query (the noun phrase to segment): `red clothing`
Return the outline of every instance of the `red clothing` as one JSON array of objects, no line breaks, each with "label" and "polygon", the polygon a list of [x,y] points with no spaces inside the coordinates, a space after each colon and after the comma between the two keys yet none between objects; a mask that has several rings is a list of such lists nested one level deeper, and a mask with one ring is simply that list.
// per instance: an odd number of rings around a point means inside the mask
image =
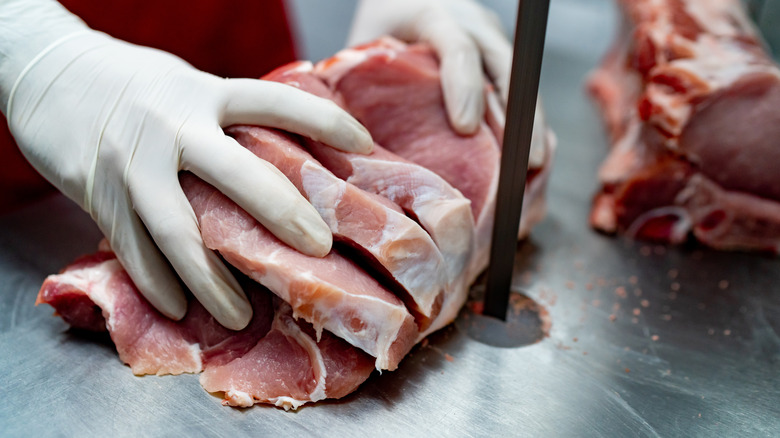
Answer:
[{"label": "red clothing", "polygon": [[[224,77],[258,77],[279,66],[295,59],[295,50],[283,0],[193,0],[186,2],[178,0],[59,0],[71,11],[83,19],[89,26],[123,40],[168,51],[184,59],[197,68]],[[55,191],[26,161],[16,146],[8,130],[6,119],[0,116],[0,214]]]}]

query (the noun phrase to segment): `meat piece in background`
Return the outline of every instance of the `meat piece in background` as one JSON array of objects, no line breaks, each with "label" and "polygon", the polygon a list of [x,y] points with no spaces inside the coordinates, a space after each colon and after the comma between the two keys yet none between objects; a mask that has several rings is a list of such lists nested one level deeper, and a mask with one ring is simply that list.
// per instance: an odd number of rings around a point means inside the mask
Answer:
[{"label": "meat piece in background", "polygon": [[678,243],[694,238],[712,248],[756,250],[777,253],[780,247],[780,174],[775,170],[780,158],[780,69],[772,61],[738,0],[618,0],[624,16],[622,30],[600,68],[593,73],[587,86],[601,108],[612,145],[610,152],[599,173],[602,189],[595,197],[590,222],[595,228],[610,233],[622,233],[636,238]]}]

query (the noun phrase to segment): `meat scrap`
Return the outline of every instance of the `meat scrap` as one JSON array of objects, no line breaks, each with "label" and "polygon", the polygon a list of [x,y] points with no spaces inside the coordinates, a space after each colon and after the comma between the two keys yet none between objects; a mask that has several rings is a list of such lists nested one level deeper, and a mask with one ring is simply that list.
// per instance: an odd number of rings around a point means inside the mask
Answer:
[{"label": "meat scrap", "polygon": [[601,109],[612,145],[609,155],[600,169],[601,190],[595,197],[590,218],[591,226],[608,233],[621,233],[637,238],[677,243],[693,238],[713,248],[767,251],[777,253],[780,246],[780,175],[775,168],[780,158],[780,69],[772,61],[738,0],[618,0],[624,19],[622,30],[600,67],[591,76],[587,86]]},{"label": "meat scrap", "polygon": [[[453,320],[464,303],[469,286],[486,265],[493,214],[503,120],[502,106],[493,104],[477,134],[466,137],[457,136],[447,123],[435,53],[425,45],[409,45],[387,38],[365,46],[346,50],[315,65],[299,61],[265,76],[332,100],[357,117],[371,132],[378,144],[371,155],[347,154],[295,135],[258,127],[234,126],[226,131],[240,143],[281,170],[322,215],[339,244],[325,258],[307,257],[284,244],[226,196],[191,174],[182,173],[179,180],[198,220],[204,243],[244,275],[240,277],[255,312],[248,328],[235,333],[220,326],[197,301],[192,300],[186,317],[177,323],[162,316],[143,299],[109,249],[79,260],[45,281],[36,302],[50,304],[73,327],[108,331],[121,359],[137,374],[202,373],[200,381],[206,391],[223,394],[225,405],[242,406],[264,403],[295,409],[304,403],[345,396],[356,389],[375,370],[394,370],[415,344]],[[527,187],[524,221],[518,233],[523,237],[544,214],[544,189],[556,140],[538,115]]]}]

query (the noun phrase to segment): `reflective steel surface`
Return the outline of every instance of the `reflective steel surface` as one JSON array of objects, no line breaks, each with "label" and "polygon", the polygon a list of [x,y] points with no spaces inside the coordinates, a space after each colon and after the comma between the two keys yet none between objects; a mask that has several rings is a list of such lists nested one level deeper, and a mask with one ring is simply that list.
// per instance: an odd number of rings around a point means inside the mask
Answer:
[{"label": "reflective steel surface", "polygon": [[[136,378],[118,359],[111,343],[69,331],[48,306],[34,307],[36,293],[45,276],[60,269],[74,257],[94,249],[100,236],[88,217],[61,196],[0,219],[0,436],[231,436],[285,434],[301,436],[685,436],[780,436],[780,260],[763,256],[633,243],[596,234],[586,224],[590,199],[596,188],[595,172],[606,151],[598,115],[582,93],[582,79],[601,56],[614,28],[614,12],[605,1],[553,1],[541,87],[549,119],[560,141],[549,193],[549,217],[535,229],[530,240],[520,245],[513,284],[541,307],[542,319],[519,300],[517,348],[494,347],[473,339],[480,322],[468,315],[431,337],[427,345],[417,347],[396,372],[374,375],[356,393],[340,401],[321,403],[292,412],[262,406],[240,410],[225,407],[199,387],[197,375]],[[552,324],[547,336],[534,343],[545,330],[539,323],[548,318]]]}]

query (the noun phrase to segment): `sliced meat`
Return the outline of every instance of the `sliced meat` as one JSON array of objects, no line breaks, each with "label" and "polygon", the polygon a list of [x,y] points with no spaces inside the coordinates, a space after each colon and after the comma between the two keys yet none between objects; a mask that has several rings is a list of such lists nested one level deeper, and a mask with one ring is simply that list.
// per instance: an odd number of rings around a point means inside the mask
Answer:
[{"label": "sliced meat", "polygon": [[307,256],[292,249],[277,239],[251,216],[216,189],[189,174],[183,174],[180,180],[199,221],[204,242],[209,248],[218,251],[230,264],[269,289],[292,306],[294,318],[302,318],[313,325],[318,333],[325,329],[375,357],[377,369],[395,369],[399,362],[414,344],[417,328],[403,302],[350,260],[333,251],[324,258]]},{"label": "sliced meat", "polygon": [[336,240],[344,242],[359,252],[359,259],[369,261],[386,278],[398,286],[394,288],[413,314],[422,328],[427,328],[439,312],[445,291],[448,287],[447,271],[441,254],[429,235],[416,223],[407,217],[394,205],[377,196],[373,196],[342,180],[326,169],[298,144],[295,138],[278,131],[258,127],[238,126],[229,129],[228,133],[257,156],[271,163],[283,173],[315,207],[330,228]]},{"label": "sliced meat", "polygon": [[[324,258],[308,257],[283,244],[232,201],[193,175],[183,173],[179,180],[196,214],[205,244],[254,281],[244,284],[254,308],[255,318],[246,330],[233,333],[219,326],[195,300],[184,320],[177,323],[164,318],[142,299],[111,253],[101,253],[45,281],[38,302],[51,303],[72,326],[98,330],[106,325],[122,358],[136,372],[157,374],[205,371],[200,381],[208,391],[224,393],[226,405],[247,406],[260,402],[290,408],[327,397],[341,397],[353,391],[374,369],[393,370],[416,342],[452,321],[465,301],[469,286],[487,263],[504,118],[502,107],[489,89],[486,121],[475,135],[460,137],[450,128],[444,112],[436,59],[430,47],[385,39],[344,52],[315,66],[299,62],[271,73],[266,79],[287,83],[335,101],[366,123],[378,143],[372,155],[347,154],[291,135],[254,127],[233,127],[229,132],[256,154],[278,166],[319,211],[337,238],[365,251],[361,254],[347,253],[339,246]],[[555,140],[538,115],[525,199],[524,218],[519,231],[523,236],[544,213],[544,190]],[[352,257],[377,261],[414,299],[406,303],[420,315],[428,311],[430,321],[420,326],[400,299]],[[255,293],[252,287],[265,286],[278,298],[273,301],[265,289]],[[427,292],[416,296],[414,291],[436,291],[432,302]]]},{"label": "sliced meat", "polygon": [[[78,260],[57,275],[48,276],[42,287],[37,302],[52,305],[63,318],[73,326],[98,331],[108,331],[123,361],[138,375],[155,374],[159,375],[204,372],[200,381],[207,391],[225,393],[225,403],[234,406],[249,406],[256,402],[272,403],[285,408],[296,408],[304,403],[329,398],[338,398],[352,391],[369,377],[373,369],[373,358],[325,331],[318,342],[311,325],[292,319],[290,306],[277,300],[274,308],[271,294],[255,284],[243,282],[254,311],[253,318],[248,327],[238,333],[224,328],[196,301],[191,301],[188,313],[181,322],[171,321],[156,311],[144,300],[111,252],[104,252]],[[101,310],[100,325],[92,312],[96,307]]]},{"label": "sliced meat", "polygon": [[603,189],[596,197],[591,217],[592,226],[606,232],[627,233],[635,237],[678,243],[692,238],[717,249],[744,249],[777,252],[780,247],[780,216],[775,207],[780,199],[780,176],[772,167],[780,158],[780,71],[763,49],[760,40],[738,0],[659,0],[619,0],[625,19],[621,34],[602,65],[590,78],[588,86],[602,110],[612,142],[612,149],[599,174]]},{"label": "sliced meat", "polygon": [[[475,223],[475,249],[464,275],[469,285],[487,265],[500,163],[500,145],[498,139],[502,137],[504,118],[503,109],[490,89],[486,87],[489,104],[486,119],[475,134],[468,136],[458,135],[449,124],[444,107],[437,59],[432,49],[426,45],[407,45],[391,38],[383,38],[373,43],[342,51],[314,66],[314,73],[329,85],[336,100],[368,128],[376,142],[389,151],[436,173],[470,200]],[[555,140],[539,115],[532,150],[520,237],[526,236],[532,225],[543,218],[545,207],[543,194]]]},{"label": "sliced meat", "polygon": [[[367,192],[380,195],[398,205],[427,231],[439,249],[446,263],[450,281],[460,277],[474,248],[474,220],[471,212],[470,201],[434,172],[400,157],[375,144],[373,152],[369,155],[344,152],[309,139],[303,139],[305,147],[321,163],[340,178]],[[267,75],[263,79],[276,81],[297,87],[311,93],[341,103],[338,98],[319,77],[314,75],[312,63],[300,62],[279,68]]]}]

